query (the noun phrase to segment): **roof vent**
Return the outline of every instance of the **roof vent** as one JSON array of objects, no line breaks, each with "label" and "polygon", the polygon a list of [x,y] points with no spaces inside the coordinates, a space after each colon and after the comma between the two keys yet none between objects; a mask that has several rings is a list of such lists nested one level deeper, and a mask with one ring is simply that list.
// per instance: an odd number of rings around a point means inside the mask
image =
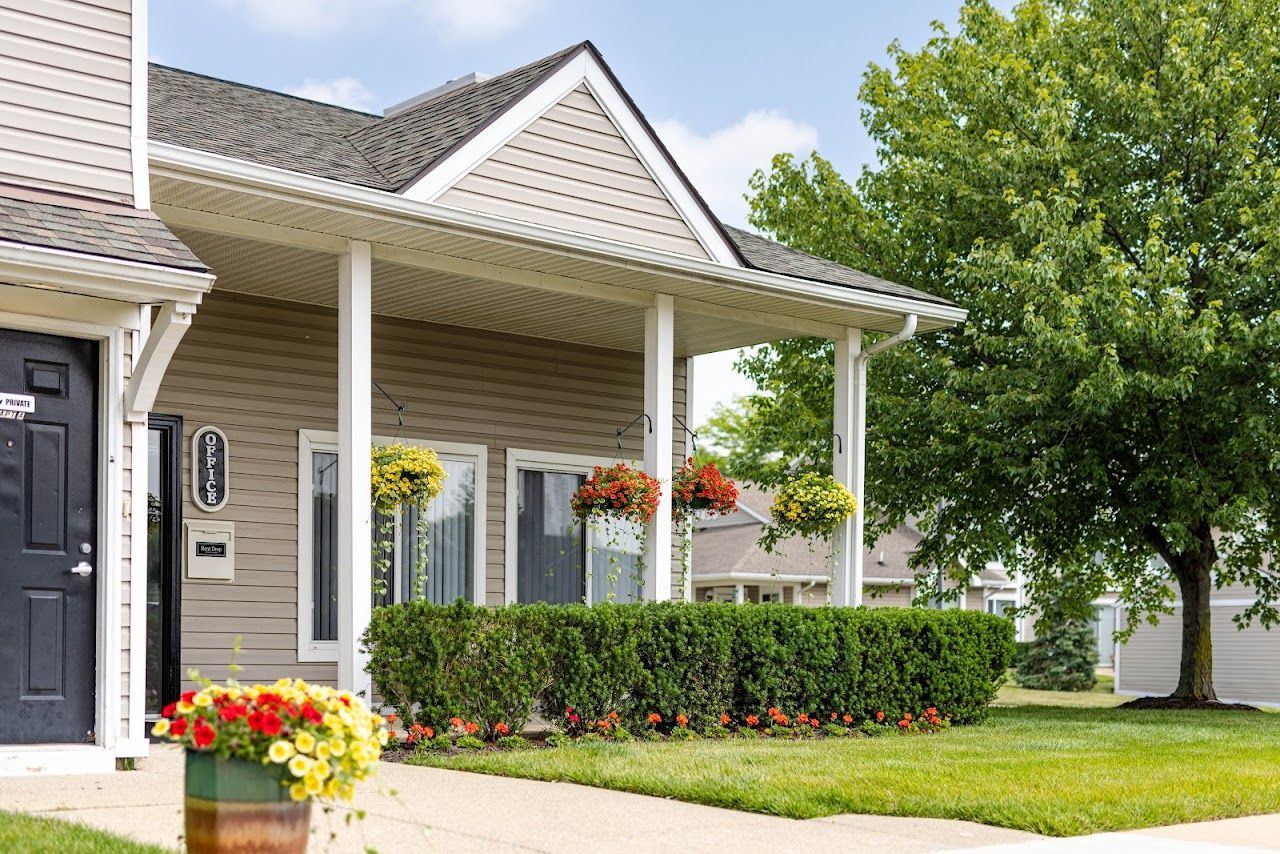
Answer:
[{"label": "roof vent", "polygon": [[490,79],[493,75],[477,72],[474,72],[452,79],[437,87],[388,107],[384,111],[384,117],[389,117],[437,98],[445,94],[464,87]]}]

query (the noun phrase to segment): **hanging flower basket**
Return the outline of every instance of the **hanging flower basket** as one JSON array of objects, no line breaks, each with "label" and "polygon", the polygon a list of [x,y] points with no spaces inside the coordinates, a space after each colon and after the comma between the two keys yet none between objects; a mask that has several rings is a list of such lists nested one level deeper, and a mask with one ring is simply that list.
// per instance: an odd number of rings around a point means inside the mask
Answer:
[{"label": "hanging flower basket", "polygon": [[766,525],[759,542],[766,551],[772,553],[779,542],[794,537],[802,537],[809,540],[829,540],[834,530],[856,511],[856,502],[852,493],[831,476],[809,472],[801,475],[785,484],[777,491],[771,508],[772,524]]},{"label": "hanging flower basket", "polygon": [[442,491],[446,474],[434,450],[400,443],[373,447],[371,452],[372,472],[372,498],[375,511],[387,514],[393,513],[398,507],[412,505],[423,508]]},{"label": "hanging flower basket", "polygon": [[182,745],[187,751],[185,815],[186,843],[190,852],[253,851],[294,854],[307,850],[311,801],[351,801],[355,785],[369,776],[389,738],[384,719],[370,711],[363,700],[345,691],[284,678],[269,686],[243,686],[233,681],[221,686],[200,679],[200,690],[187,692],[164,708],[152,734]]},{"label": "hanging flower basket", "polygon": [[571,508],[576,521],[585,522],[598,518],[610,517],[642,524],[650,523],[656,511],[660,495],[660,484],[655,478],[624,463],[620,462],[608,468],[597,466],[571,500]]},{"label": "hanging flower basket", "polygon": [[737,511],[738,490],[734,482],[724,477],[712,461],[696,467],[691,456],[682,467],[675,472],[672,481],[672,510],[674,518],[681,519],[694,511],[704,511],[711,515],[727,515]]}]

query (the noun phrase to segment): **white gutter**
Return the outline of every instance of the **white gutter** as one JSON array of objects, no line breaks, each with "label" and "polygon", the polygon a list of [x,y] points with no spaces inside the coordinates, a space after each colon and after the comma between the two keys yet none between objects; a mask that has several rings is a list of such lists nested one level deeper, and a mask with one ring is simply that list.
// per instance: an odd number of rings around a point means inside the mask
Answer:
[{"label": "white gutter", "polygon": [[865,441],[867,364],[872,357],[909,339],[915,334],[918,320],[916,313],[906,314],[900,331],[859,350],[854,360],[851,382],[851,393],[853,409],[849,433],[852,440],[852,478],[857,510],[852,519],[851,578],[846,593],[854,607],[861,606],[864,570],[865,474]]},{"label": "white gutter", "polygon": [[948,326],[963,322],[968,314],[963,308],[823,283],[664,252],[411,199],[396,194],[153,141],[148,146],[153,176],[201,176],[215,180],[209,184],[234,190],[248,188],[267,191],[261,195],[278,198],[281,192],[299,200],[308,199],[334,210],[421,226],[425,224],[505,241],[536,242],[557,249],[569,249],[591,254],[593,259],[626,269],[649,271],[702,280],[748,292],[772,295],[819,305],[833,305],[889,315],[918,315]]},{"label": "white gutter", "polygon": [[152,303],[170,300],[198,303],[213,285],[214,277],[211,273],[160,266],[139,262],[4,241],[0,241],[0,279],[13,284],[57,289],[68,292],[129,302]]}]

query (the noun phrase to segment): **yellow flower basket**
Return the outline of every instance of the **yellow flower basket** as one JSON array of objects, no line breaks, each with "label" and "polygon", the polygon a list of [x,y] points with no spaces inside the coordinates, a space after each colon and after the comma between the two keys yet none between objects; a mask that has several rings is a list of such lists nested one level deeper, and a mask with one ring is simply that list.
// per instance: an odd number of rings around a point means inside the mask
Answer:
[{"label": "yellow flower basket", "polygon": [[442,491],[446,475],[434,450],[399,443],[385,446],[375,446],[372,450],[372,498],[375,511],[391,514],[399,506],[412,505],[423,508]]},{"label": "yellow flower basket", "polygon": [[779,542],[797,536],[812,540],[816,539],[829,540],[834,530],[856,511],[857,507],[853,494],[831,476],[810,472],[801,475],[786,483],[777,491],[771,508],[772,524],[766,525],[759,543],[768,552],[773,553]]}]

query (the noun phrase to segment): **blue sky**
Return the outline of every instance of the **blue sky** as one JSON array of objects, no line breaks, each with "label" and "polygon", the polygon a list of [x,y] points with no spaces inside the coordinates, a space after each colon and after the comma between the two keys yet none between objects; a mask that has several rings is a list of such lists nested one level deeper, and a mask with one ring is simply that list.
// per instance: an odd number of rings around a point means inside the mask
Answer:
[{"label": "blue sky", "polygon": [[[886,46],[895,38],[911,49],[924,44],[934,19],[954,27],[960,0],[733,2],[588,2],[584,0],[151,0],[151,59],[181,68],[375,111],[470,71],[502,72],[584,39],[592,40],[716,212],[727,221],[743,224],[747,209],[741,197],[753,168],[766,166],[772,154],[783,149],[803,154],[816,149],[851,176],[875,155],[862,128],[855,94],[868,62],[884,61]],[[749,389],[729,368],[733,356],[702,357],[697,365],[694,416],[700,422],[715,402]]]}]

